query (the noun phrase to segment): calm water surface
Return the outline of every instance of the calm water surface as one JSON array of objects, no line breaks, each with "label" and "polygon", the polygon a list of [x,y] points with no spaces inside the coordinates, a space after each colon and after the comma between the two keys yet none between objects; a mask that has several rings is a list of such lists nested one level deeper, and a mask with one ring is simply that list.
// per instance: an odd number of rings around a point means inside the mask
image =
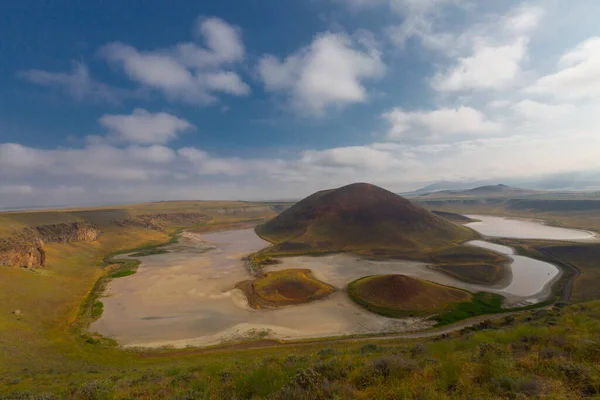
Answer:
[{"label": "calm water surface", "polygon": [[537,221],[505,218],[493,216],[481,215],[467,215],[468,217],[480,221],[467,224],[465,225],[486,236],[528,239],[570,240],[587,240],[594,239],[595,235],[589,231],[571,229],[549,226]]}]

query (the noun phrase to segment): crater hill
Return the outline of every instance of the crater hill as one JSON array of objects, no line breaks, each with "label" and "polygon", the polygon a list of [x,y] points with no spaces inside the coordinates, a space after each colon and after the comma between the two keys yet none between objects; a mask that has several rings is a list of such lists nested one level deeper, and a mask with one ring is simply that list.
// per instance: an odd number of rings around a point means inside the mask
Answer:
[{"label": "crater hill", "polygon": [[426,315],[442,311],[447,309],[454,304],[471,300],[471,294],[462,290],[402,275],[378,275],[365,277],[348,284],[348,293],[351,299],[368,310],[389,317],[410,317]]},{"label": "crater hill", "polygon": [[443,250],[457,246],[462,242],[476,238],[478,234],[467,228],[453,223],[419,206],[392,192],[370,184],[356,183],[339,188],[318,192],[304,199],[271,220],[257,227],[256,234],[274,245],[262,252],[262,256],[349,251],[372,256],[395,256],[416,259],[436,260],[435,254]]}]

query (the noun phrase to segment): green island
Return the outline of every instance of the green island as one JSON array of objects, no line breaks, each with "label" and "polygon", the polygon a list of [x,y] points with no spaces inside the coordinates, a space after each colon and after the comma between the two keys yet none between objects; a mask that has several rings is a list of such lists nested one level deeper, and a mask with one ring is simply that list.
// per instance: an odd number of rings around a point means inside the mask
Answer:
[{"label": "green island", "polygon": [[335,288],[314,278],[310,270],[302,269],[288,269],[260,274],[255,280],[241,282],[235,286],[242,290],[245,294],[251,307],[255,308],[278,307],[286,305],[301,304],[325,298],[335,291]]}]

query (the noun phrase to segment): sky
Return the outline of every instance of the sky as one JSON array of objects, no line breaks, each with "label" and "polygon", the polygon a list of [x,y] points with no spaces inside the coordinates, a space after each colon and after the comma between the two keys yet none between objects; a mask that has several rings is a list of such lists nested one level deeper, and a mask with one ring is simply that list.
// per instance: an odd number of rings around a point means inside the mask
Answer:
[{"label": "sky", "polygon": [[600,28],[597,23],[600,7],[598,0],[493,1],[459,0],[257,0],[181,1],[20,0],[0,3],[0,207],[83,205],[182,199],[284,200],[301,198],[315,191],[360,181],[373,183],[398,192],[409,191],[437,181],[544,182],[552,189],[569,188],[574,181],[600,187]]}]

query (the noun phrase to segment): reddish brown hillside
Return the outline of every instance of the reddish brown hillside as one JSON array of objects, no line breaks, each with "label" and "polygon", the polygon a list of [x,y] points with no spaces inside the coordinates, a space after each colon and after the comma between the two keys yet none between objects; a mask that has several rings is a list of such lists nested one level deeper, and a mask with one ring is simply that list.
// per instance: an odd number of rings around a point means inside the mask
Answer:
[{"label": "reddish brown hillside", "polygon": [[314,249],[326,251],[349,250],[368,250],[385,252],[390,250],[417,251],[437,248],[473,238],[477,235],[469,229],[454,224],[434,214],[394,193],[376,186],[364,183],[356,183],[336,189],[318,192],[306,198],[270,221],[257,227],[256,231],[262,237],[278,245],[279,250],[296,251]]}]

